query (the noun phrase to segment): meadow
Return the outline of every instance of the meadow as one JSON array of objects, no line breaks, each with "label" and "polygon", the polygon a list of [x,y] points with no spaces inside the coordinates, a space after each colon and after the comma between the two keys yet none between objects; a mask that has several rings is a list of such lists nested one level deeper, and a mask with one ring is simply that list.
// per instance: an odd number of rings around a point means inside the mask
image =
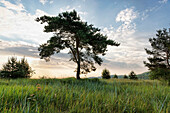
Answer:
[{"label": "meadow", "polygon": [[85,79],[77,80],[73,78],[68,78],[66,79],[13,79],[15,80],[9,79],[0,79],[0,112],[5,113],[61,113],[82,113],[80,112],[89,113],[140,113],[170,113],[170,87],[158,81],[144,80],[139,80],[113,79],[108,80],[98,79]]}]

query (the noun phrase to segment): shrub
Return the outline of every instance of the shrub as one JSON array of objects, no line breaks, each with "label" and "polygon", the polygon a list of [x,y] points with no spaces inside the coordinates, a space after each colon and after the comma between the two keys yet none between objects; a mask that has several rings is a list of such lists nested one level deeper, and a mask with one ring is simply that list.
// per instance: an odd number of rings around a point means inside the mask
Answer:
[{"label": "shrub", "polygon": [[105,79],[110,79],[110,74],[109,70],[105,69],[102,71],[102,78]]},{"label": "shrub", "polygon": [[134,80],[138,79],[136,73],[135,75],[134,71],[131,71],[129,75],[130,80],[131,79],[135,79]]},{"label": "shrub", "polygon": [[168,82],[169,86],[170,84],[170,70],[169,69],[159,68],[155,68],[154,70],[150,71],[149,78],[152,79],[156,79],[163,80],[167,82]]},{"label": "shrub", "polygon": [[123,78],[125,79],[128,79],[128,76],[126,75],[125,74]]},{"label": "shrub", "polygon": [[113,78],[117,78],[116,79],[119,77],[115,74]]}]

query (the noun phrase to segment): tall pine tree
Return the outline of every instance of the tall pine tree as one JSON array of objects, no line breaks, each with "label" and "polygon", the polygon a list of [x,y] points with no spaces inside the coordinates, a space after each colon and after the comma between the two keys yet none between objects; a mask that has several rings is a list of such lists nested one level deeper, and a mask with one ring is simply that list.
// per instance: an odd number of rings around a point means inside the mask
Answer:
[{"label": "tall pine tree", "polygon": [[151,56],[147,58],[149,62],[144,61],[145,66],[147,66],[151,72],[150,75],[151,78],[153,79],[157,79],[162,78],[162,79],[170,81],[170,34],[169,34],[170,32],[167,32],[167,29],[162,29],[164,30],[158,30],[156,36],[156,38],[150,38],[149,41],[151,44],[152,49],[151,50],[147,49],[145,49],[147,54]]},{"label": "tall pine tree", "polygon": [[94,65],[94,63],[101,65],[102,61],[102,59],[98,56],[101,55],[105,55],[107,50],[107,46],[109,45],[114,46],[119,46],[119,43],[116,42],[112,40],[108,39],[108,37],[100,33],[100,29],[96,28],[92,25],[88,25],[87,22],[83,22],[75,10],[71,11],[73,12],[64,12],[55,17],[43,16],[39,18],[36,19],[37,22],[46,23],[45,27],[44,28],[44,32],[53,32],[54,36],[50,38],[51,39],[47,41],[47,43],[40,45],[39,49],[41,58],[43,58],[47,60],[47,62],[52,54],[58,53],[62,50],[66,49],[70,49],[68,53],[72,56],[70,60],[76,63],[77,67],[76,71],[77,73],[75,78],[80,79],[80,73],[84,73],[83,74],[87,73],[91,71],[95,71],[96,69]]}]

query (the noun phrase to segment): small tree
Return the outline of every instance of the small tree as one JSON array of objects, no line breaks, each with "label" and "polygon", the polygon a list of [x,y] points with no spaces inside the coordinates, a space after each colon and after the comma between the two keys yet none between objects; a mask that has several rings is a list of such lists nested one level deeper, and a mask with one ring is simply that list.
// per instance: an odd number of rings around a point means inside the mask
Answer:
[{"label": "small tree", "polygon": [[124,79],[128,79],[128,76],[126,75],[123,76]]},{"label": "small tree", "polygon": [[18,62],[16,57],[12,57],[10,58],[9,58],[7,63],[3,65],[3,67],[0,75],[1,75],[0,77],[3,78],[30,78],[34,72],[29,65],[26,59],[24,58],[23,58],[19,61]]},{"label": "small tree", "polygon": [[105,79],[110,79],[111,77],[110,78],[110,74],[109,70],[105,69],[102,71],[102,78]]},{"label": "small tree", "polygon": [[119,77],[115,74],[113,78],[117,78],[116,79]]},{"label": "small tree", "polygon": [[131,71],[129,75],[129,78],[132,79],[137,80],[138,79],[136,73],[135,75],[134,71]]}]

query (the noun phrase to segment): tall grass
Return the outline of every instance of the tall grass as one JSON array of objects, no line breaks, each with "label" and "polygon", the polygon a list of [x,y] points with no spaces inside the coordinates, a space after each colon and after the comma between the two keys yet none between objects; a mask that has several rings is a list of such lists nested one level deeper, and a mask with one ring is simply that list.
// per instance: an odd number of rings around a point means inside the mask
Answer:
[{"label": "tall grass", "polygon": [[157,113],[166,113],[170,112],[170,97],[169,93],[170,91],[170,87],[160,83],[157,81],[148,81],[140,80],[136,81],[130,80],[116,80],[118,79],[105,80],[91,79],[77,80],[73,78],[66,79],[22,79],[10,80],[0,79],[0,112],[7,113],[16,113],[20,112],[25,113],[44,113],[73,112],[73,113],[80,112],[90,113],[91,112],[99,113],[103,112],[112,113],[119,113],[126,112],[130,113],[137,112],[142,113],[146,112]]}]

